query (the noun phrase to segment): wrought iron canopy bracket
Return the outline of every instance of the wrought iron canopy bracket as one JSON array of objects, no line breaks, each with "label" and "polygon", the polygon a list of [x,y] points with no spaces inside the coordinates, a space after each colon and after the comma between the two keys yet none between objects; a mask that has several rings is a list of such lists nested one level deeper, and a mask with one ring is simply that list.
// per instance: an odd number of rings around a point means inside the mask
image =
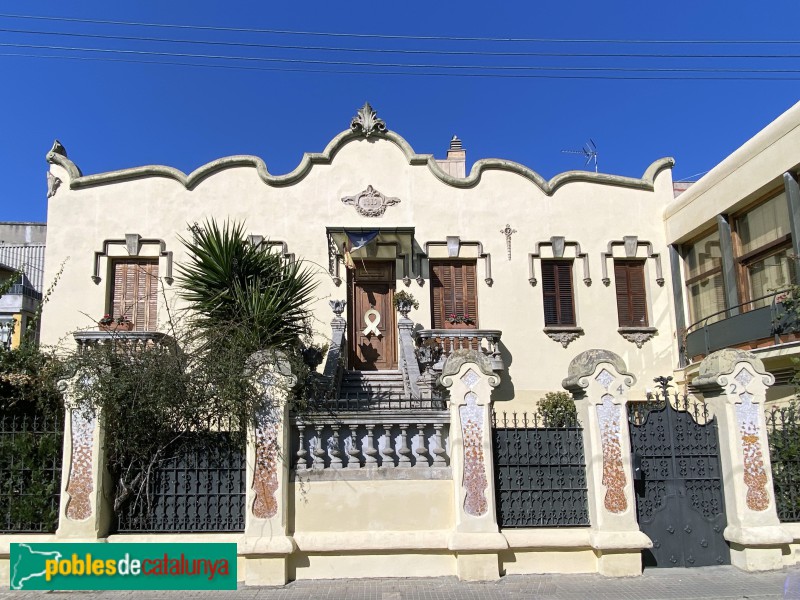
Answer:
[{"label": "wrought iron canopy bracket", "polygon": [[607,259],[613,256],[613,248],[616,246],[624,246],[626,258],[637,258],[637,249],[642,246],[647,249],[647,259],[654,259],[656,267],[656,283],[663,287],[665,280],[663,276],[660,255],[653,252],[653,246],[651,242],[643,240],[639,240],[637,236],[624,236],[622,240],[613,240],[608,242],[607,251],[601,254],[602,276],[602,281],[604,285],[609,286],[611,281],[608,275],[607,264]]},{"label": "wrought iron canopy bracket", "polygon": [[590,275],[588,254],[581,251],[580,244],[576,241],[568,241],[562,236],[552,236],[549,241],[545,241],[537,242],[533,253],[529,253],[529,283],[533,286],[537,285],[537,281],[535,269],[535,259],[541,259],[541,247],[548,246],[552,247],[553,258],[560,259],[564,257],[564,251],[567,247],[571,247],[575,249],[575,258],[583,260],[583,280],[586,286],[590,286],[592,282]]},{"label": "wrought iron canopy bracket", "polygon": [[[482,242],[478,241],[464,241],[456,236],[448,236],[448,239],[444,241],[429,241],[424,244],[425,251],[424,258],[429,258],[429,248],[432,246],[442,246],[450,248],[457,242],[459,251],[461,247],[477,247],[478,251],[479,257],[484,260],[485,270],[485,276],[484,280],[487,286],[491,287],[494,281],[492,277],[491,264],[491,254],[484,251]],[[421,270],[421,263],[422,255],[420,258],[420,272]],[[459,252],[455,252],[456,257]]]},{"label": "wrought iron canopy bracket", "polygon": [[113,245],[119,245],[126,246],[129,256],[139,256],[142,246],[149,245],[159,245],[159,253],[158,258],[166,258],[166,273],[163,280],[169,285],[172,285],[174,279],[172,275],[173,257],[173,251],[166,251],[166,244],[164,240],[155,238],[149,239],[142,238],[139,234],[133,233],[129,234],[125,234],[125,239],[107,239],[103,241],[102,250],[94,252],[94,266],[91,278],[95,284],[99,284],[102,280],[100,273],[101,258],[107,258],[109,247]]}]

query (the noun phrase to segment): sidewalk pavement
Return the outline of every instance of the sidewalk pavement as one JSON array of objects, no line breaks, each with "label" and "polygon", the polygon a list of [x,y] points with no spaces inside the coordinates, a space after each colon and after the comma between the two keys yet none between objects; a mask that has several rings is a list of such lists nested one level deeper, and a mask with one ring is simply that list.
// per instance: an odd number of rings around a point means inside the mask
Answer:
[{"label": "sidewalk pavement", "polygon": [[328,580],[311,580],[292,582],[282,587],[243,587],[236,591],[216,592],[182,591],[175,592],[159,591],[51,592],[0,591],[0,599],[22,600],[45,597],[61,600],[170,600],[174,599],[273,600],[510,600],[548,599],[581,600],[685,599],[800,599],[800,567],[761,573],[746,573],[730,566],[689,569],[648,569],[640,578],[608,578],[598,575],[512,575],[490,583],[465,583],[453,577],[435,578]]}]

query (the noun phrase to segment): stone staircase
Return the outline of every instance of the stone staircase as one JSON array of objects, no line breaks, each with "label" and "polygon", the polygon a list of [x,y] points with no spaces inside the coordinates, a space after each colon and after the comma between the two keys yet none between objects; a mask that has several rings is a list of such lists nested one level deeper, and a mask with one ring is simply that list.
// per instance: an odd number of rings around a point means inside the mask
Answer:
[{"label": "stone staircase", "polygon": [[405,393],[402,373],[398,370],[387,370],[385,371],[347,371],[343,373],[340,390],[340,397],[345,398],[351,397],[356,398],[382,397],[401,398]]}]

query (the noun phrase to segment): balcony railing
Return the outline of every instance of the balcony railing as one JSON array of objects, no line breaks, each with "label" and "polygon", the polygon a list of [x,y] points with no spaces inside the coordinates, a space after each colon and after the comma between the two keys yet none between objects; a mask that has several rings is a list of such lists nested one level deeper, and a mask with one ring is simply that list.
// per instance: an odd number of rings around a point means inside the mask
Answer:
[{"label": "balcony railing", "polygon": [[[780,302],[787,292],[785,290],[772,293],[716,312],[689,326],[686,337],[685,353],[690,362],[696,357],[706,356],[719,349],[760,343],[769,345],[781,343],[787,337],[795,334],[797,327],[793,315],[788,314]],[[741,310],[767,299],[769,304],[745,312]]]},{"label": "balcony railing", "polygon": [[428,329],[416,332],[417,344],[420,349],[433,346],[439,349],[439,357],[433,366],[433,370],[440,370],[449,356],[456,350],[467,349],[478,350],[482,352],[490,359],[494,371],[500,371],[506,369],[499,348],[502,331],[498,330],[470,329]]},{"label": "balcony railing", "polygon": [[377,410],[367,413],[342,411],[335,414],[313,413],[293,416],[292,438],[290,454],[296,472],[312,478],[341,477],[346,472],[345,478],[374,478],[379,470],[384,478],[403,478],[412,471],[427,479],[450,477],[449,460],[449,413],[447,409],[430,408],[424,409]]},{"label": "balcony railing", "polygon": [[42,293],[27,285],[23,284],[13,284],[10,288],[6,293],[6,295],[19,295],[36,300],[42,300]]},{"label": "balcony railing", "polygon": [[142,348],[149,345],[166,345],[174,342],[173,338],[166,334],[161,332],[151,331],[77,331],[73,335],[80,351],[100,345],[105,345],[124,344],[126,349],[133,349]]}]

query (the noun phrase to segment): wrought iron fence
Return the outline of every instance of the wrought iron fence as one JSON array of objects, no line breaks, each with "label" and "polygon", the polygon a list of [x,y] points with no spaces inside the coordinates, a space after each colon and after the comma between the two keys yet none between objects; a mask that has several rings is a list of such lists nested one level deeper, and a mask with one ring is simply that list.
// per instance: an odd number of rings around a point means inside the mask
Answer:
[{"label": "wrought iron fence", "polygon": [[16,413],[0,415],[0,533],[54,532],[58,523],[62,460],[63,436],[63,412],[50,415]]},{"label": "wrought iron fence", "polygon": [[569,527],[589,525],[588,496],[582,429],[577,420],[571,420],[560,427],[545,427],[538,415],[497,413],[493,412],[493,435],[498,523],[502,528],[525,527]]},{"label": "wrought iron fence", "polygon": [[145,492],[118,511],[116,531],[120,533],[147,532],[190,532],[203,531],[226,532],[243,531],[245,522],[245,450],[243,446],[233,441],[227,432],[212,432],[197,435],[173,455],[161,461],[150,477]]},{"label": "wrought iron fence", "polygon": [[778,516],[781,522],[800,522],[800,410],[795,403],[785,407],[768,409],[766,416],[767,428],[772,468],[772,476]]}]

